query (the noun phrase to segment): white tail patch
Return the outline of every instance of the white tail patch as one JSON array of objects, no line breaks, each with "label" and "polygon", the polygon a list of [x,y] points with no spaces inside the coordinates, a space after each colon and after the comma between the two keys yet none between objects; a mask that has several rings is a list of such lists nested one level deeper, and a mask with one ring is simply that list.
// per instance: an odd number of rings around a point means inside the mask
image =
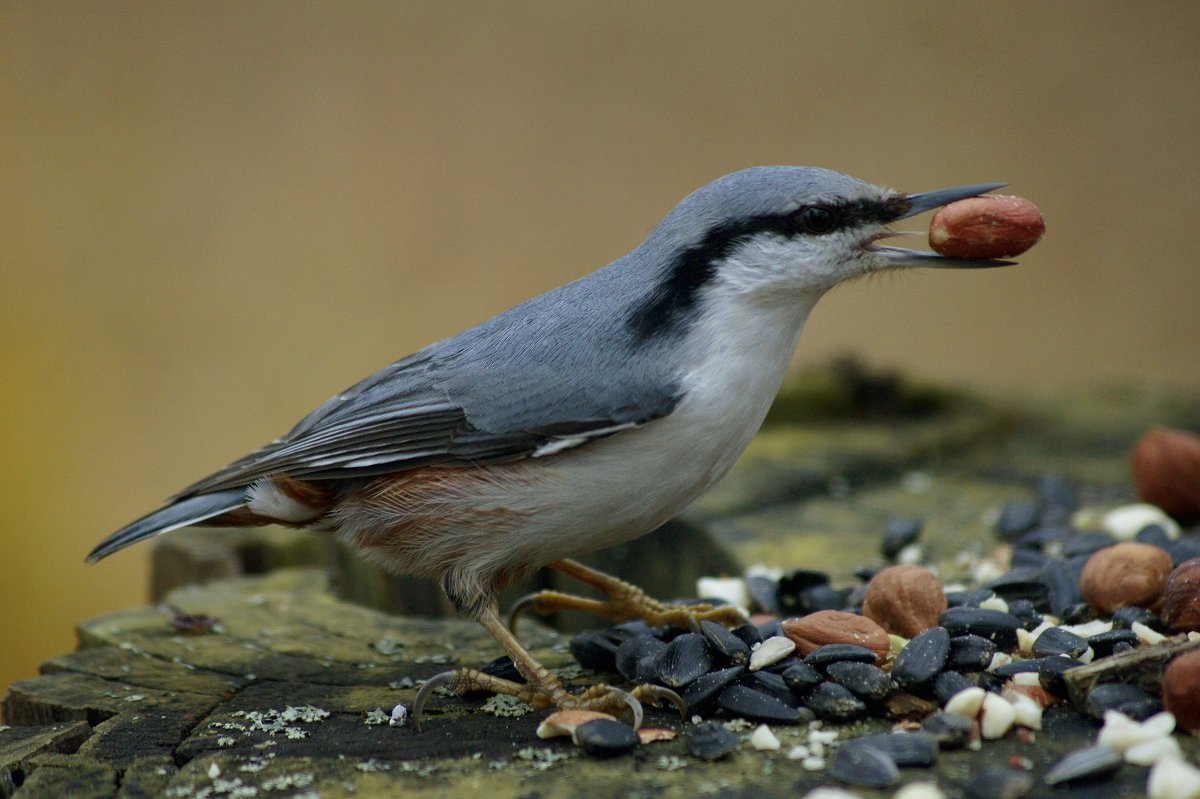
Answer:
[{"label": "white tail patch", "polygon": [[256,514],[283,522],[300,523],[311,521],[320,515],[320,511],[294,499],[281,491],[270,478],[262,478],[251,485],[247,490],[247,507]]}]

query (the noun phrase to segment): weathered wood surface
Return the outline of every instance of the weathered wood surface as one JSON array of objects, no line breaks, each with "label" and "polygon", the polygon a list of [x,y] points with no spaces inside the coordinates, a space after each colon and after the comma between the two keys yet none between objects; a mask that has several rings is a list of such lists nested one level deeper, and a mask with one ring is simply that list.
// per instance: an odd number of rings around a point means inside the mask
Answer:
[{"label": "weathered wood surface", "polygon": [[[534,733],[541,711],[511,717],[480,698],[433,697],[424,733],[379,722],[397,703],[411,704],[416,682],[455,664],[481,665],[500,653],[479,626],[455,620],[392,615],[346,601],[434,613],[443,609],[430,585],[379,576],[320,538],[273,530],[242,532],[208,531],[167,536],[156,554],[156,590],[168,593],[158,605],[90,620],[79,626],[79,650],[47,662],[40,677],[11,685],[3,700],[0,736],[0,797],[129,797],[477,795],[512,796],[794,796],[830,780],[785,757],[806,730],[776,727],[784,746],[780,752],[757,752],[745,744],[728,760],[707,764],[687,755],[682,739],[644,746],[628,757],[603,762],[583,755],[566,740],[542,741]],[[951,578],[963,548],[985,554],[994,547],[989,520],[1003,501],[1028,495],[1033,480],[1048,471],[1074,476],[1089,503],[1128,500],[1127,447],[1150,422],[1200,427],[1200,403],[1167,395],[1130,392],[1076,398],[1069,407],[1013,408],[902,388],[878,415],[856,416],[827,396],[789,398],[728,480],[669,529],[592,560],[667,596],[690,595],[695,577],[763,562],[783,568],[820,567],[844,580],[857,564],[872,561],[884,522],[895,515],[925,518],[923,545]],[[950,797],[962,796],[970,771],[1019,755],[1032,761],[1036,773],[1094,736],[1096,725],[1066,708],[1048,711],[1045,730],[1031,746],[1011,736],[974,752],[946,753],[934,772],[905,770],[905,781],[935,778]],[[575,668],[561,635],[530,621],[519,630],[539,658],[580,686],[599,678]],[[1113,781],[1079,790],[1036,787],[1033,796],[1139,796],[1146,770],[1124,765]],[[176,613],[209,614],[220,623],[202,634],[183,633],[170,625]],[[652,711],[648,724],[685,731],[687,724],[665,713]],[[822,402],[836,409],[816,423],[800,423]],[[848,728],[846,735],[884,726],[873,722]],[[220,577],[207,585],[179,586],[188,581]],[[891,795],[859,789],[862,796]]]}]

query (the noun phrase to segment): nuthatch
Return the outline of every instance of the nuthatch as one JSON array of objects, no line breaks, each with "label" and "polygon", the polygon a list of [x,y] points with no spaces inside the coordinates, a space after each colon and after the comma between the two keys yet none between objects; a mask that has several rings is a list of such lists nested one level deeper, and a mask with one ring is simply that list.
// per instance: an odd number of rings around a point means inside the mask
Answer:
[{"label": "nuthatch", "polygon": [[463,616],[478,620],[499,642],[529,684],[523,685],[466,668],[429,680],[416,702],[416,718],[433,685],[510,693],[541,706],[632,709],[637,724],[647,688],[628,693],[600,684],[577,696],[533,658],[499,618],[497,591],[546,564],[600,588],[608,602],[545,592],[526,603],[542,612],[564,607],[588,608],[614,618],[643,617],[654,623],[708,618],[732,622],[729,608],[663,606],[628,584],[568,559],[641,536],[664,523],[723,476],[751,440],[773,402],[810,311],[825,292],[848,278],[907,267],[989,267],[1008,262],[951,258],[879,244],[897,220],[1002,186],[983,184],[919,194],[896,193],[830,170],[800,167],[759,167],[728,174],[681,201],[635,250],[594,273],[516,306],[484,323],[402,359],[328,400],[283,436],[180,492],[167,505],[107,537],[88,557],[93,562],[135,542],[188,525],[235,526],[274,523],[332,533],[391,572],[434,577]]}]

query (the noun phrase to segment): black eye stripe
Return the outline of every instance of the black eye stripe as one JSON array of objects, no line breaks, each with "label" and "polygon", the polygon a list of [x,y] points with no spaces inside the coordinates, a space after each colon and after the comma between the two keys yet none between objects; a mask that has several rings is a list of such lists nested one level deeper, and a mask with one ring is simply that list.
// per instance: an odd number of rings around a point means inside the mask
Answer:
[{"label": "black eye stripe", "polygon": [[857,200],[815,204],[802,206],[791,215],[798,232],[815,235],[820,235],[863,224],[885,224],[898,218],[911,207],[911,203],[903,195],[892,195],[880,200]]},{"label": "black eye stripe", "polygon": [[[715,279],[717,262],[726,257],[739,243],[756,234],[773,233],[783,237],[802,235],[821,235],[865,223],[883,224],[894,220],[908,210],[911,204],[903,195],[890,195],[877,200],[864,199],[815,203],[803,206],[785,214],[765,214],[727,220],[709,229],[700,241],[679,253],[657,285],[629,313],[626,322],[635,342],[641,343],[658,336],[681,332],[687,329],[690,319],[689,312],[695,305],[703,287]],[[809,209],[820,208],[832,215],[832,224],[821,233],[811,230],[799,221]]]}]

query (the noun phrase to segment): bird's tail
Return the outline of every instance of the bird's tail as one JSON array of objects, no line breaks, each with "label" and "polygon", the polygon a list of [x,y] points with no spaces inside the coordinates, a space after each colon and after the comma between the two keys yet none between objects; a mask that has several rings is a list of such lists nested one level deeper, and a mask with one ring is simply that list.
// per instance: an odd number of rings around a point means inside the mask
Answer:
[{"label": "bird's tail", "polygon": [[131,544],[186,526],[207,520],[246,505],[246,489],[239,487],[186,498],[153,512],[130,524],[106,538],[87,555],[87,562],[93,563]]}]

